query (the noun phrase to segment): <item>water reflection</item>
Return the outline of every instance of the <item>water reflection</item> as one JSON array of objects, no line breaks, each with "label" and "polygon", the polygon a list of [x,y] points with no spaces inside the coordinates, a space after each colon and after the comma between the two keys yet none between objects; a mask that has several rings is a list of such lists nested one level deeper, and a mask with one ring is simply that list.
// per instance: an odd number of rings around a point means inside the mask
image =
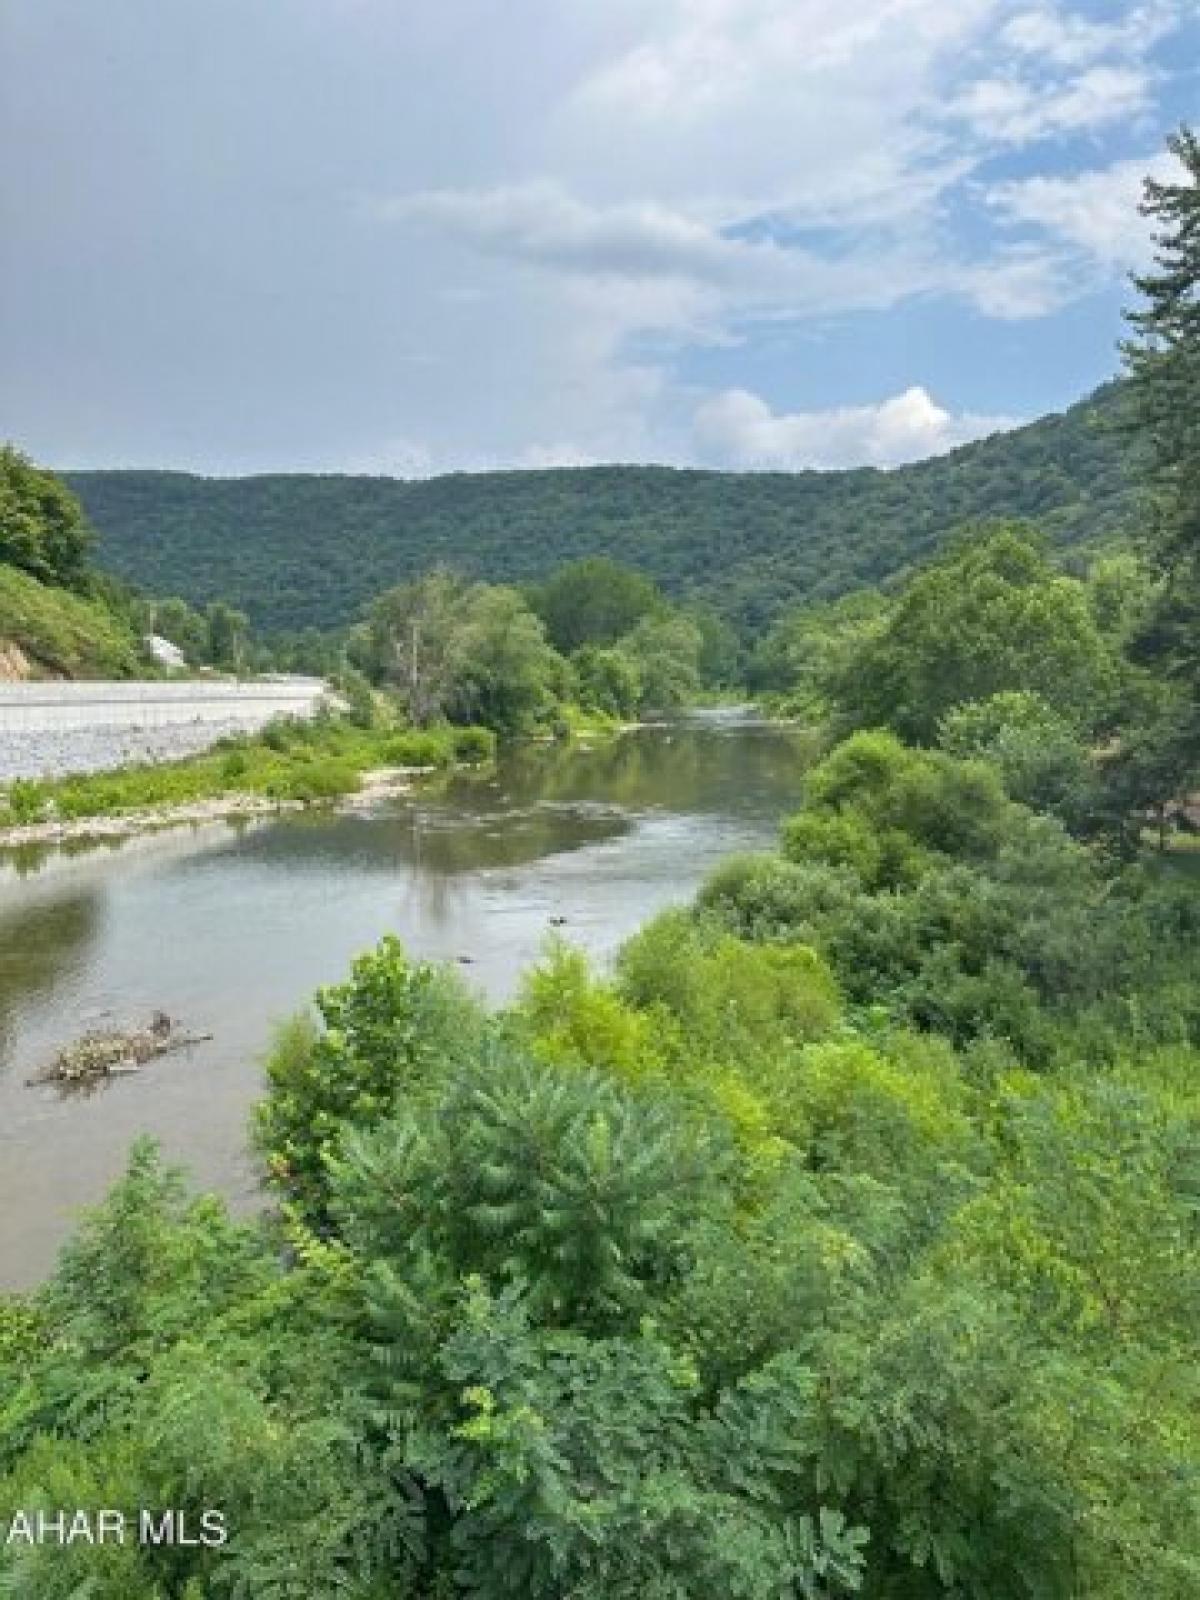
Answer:
[{"label": "water reflection", "polygon": [[103,919],[103,898],[97,890],[80,890],[63,894],[33,909],[12,907],[0,910],[0,1068],[12,1053],[13,1038],[20,1013],[32,1002],[52,996],[55,989],[79,966],[99,936]]},{"label": "water reflection", "polygon": [[[510,994],[554,927],[601,960],[654,911],[688,897],[715,863],[733,851],[771,842],[780,815],[794,808],[809,752],[804,736],[787,730],[717,725],[640,731],[592,750],[530,745],[508,753],[491,774],[460,774],[368,813],[300,815],[238,828],[216,825],[132,841],[120,848],[54,853],[0,869],[0,1284],[29,1281],[43,1272],[78,1207],[97,1199],[119,1171],[133,1135],[150,1131],[204,1183],[220,1187],[242,1205],[254,1203],[255,1175],[244,1145],[245,1117],[261,1086],[259,1062],[273,1021],[307,1002],[318,985],[341,978],[354,955],[390,932],[421,958],[460,960],[468,980],[495,1001]],[[24,1086],[30,1072],[90,1026],[140,1023],[157,1008],[213,1041],[156,1063],[83,1102]]]}]

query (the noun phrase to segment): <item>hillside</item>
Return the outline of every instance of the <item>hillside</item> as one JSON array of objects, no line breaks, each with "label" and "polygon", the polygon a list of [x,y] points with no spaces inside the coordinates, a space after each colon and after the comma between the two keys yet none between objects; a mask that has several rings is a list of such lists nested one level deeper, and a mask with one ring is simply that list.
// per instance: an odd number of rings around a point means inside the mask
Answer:
[{"label": "hillside", "polygon": [[137,670],[139,650],[131,622],[110,578],[97,578],[88,561],[92,535],[77,499],[52,474],[40,469],[16,449],[0,445],[0,680],[31,676],[86,677],[122,676]]},{"label": "hillside", "polygon": [[675,595],[705,598],[752,630],[796,597],[827,597],[890,577],[925,555],[956,527],[978,519],[1019,516],[1037,519],[1063,547],[1096,542],[1130,526],[1137,503],[1123,464],[1123,445],[1104,424],[1121,400],[1114,384],[1067,411],[929,461],[887,472],[730,473],[629,466],[451,475],[424,481],[296,473],[221,480],[165,471],[72,472],[65,475],[100,535],[96,558],[108,571],[145,589],[202,603],[222,597],[244,610],[254,626],[268,632],[344,624],[379,590],[440,562],[492,580],[526,581],[580,556],[601,552],[648,572]]},{"label": "hillside", "polygon": [[0,679],[26,676],[80,678],[130,676],[139,670],[138,644],[128,626],[102,601],[42,583],[15,567],[0,564]]}]

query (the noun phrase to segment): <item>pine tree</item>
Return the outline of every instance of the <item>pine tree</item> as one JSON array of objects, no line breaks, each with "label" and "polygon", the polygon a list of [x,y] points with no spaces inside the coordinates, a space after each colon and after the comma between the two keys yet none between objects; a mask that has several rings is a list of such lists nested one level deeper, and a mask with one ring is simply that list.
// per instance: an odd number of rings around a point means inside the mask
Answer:
[{"label": "pine tree", "polygon": [[1150,534],[1151,553],[1164,578],[1163,594],[1139,640],[1139,655],[1180,681],[1185,693],[1193,748],[1200,743],[1200,544],[1200,178],[1200,138],[1185,125],[1168,141],[1183,171],[1176,180],[1147,179],[1141,211],[1155,223],[1156,267],[1132,280],[1144,303],[1127,315],[1135,334],[1123,347],[1130,375],[1136,428],[1144,447],[1155,507]]}]

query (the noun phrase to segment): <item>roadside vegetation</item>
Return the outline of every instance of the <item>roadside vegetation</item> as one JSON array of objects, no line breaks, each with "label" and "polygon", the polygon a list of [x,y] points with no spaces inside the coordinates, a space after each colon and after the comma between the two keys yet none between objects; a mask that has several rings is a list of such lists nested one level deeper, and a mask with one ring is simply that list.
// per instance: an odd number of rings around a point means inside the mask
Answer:
[{"label": "roadside vegetation", "polygon": [[111,771],[47,781],[17,780],[0,793],[0,829],[53,821],[69,822],[134,812],[161,812],[234,795],[249,795],[275,802],[316,803],[338,799],[358,790],[366,771],[401,768],[432,769],[489,760],[495,750],[495,737],[488,729],[442,725],[418,730],[395,725],[357,726],[349,718],[329,715],[308,719],[279,719],[254,736],[223,738],[210,752],[175,762],[133,766]]},{"label": "roadside vegetation", "polygon": [[[1200,144],[1177,140],[1187,180],[1147,190],[1162,231],[1162,273],[1145,277],[1132,368],[1157,509],[1139,550],[1065,574],[1026,525],[971,530],[892,593],[792,616],[762,648],[773,691],[825,727],[825,753],[801,774],[775,851],[725,862],[694,901],[648,923],[602,972],[565,943],[552,942],[504,1011],[486,1010],[454,969],[421,964],[388,938],[278,1033],[252,1135],[276,1204],[264,1219],[237,1221],[140,1143],[108,1200],[82,1224],[41,1291],[0,1302],[0,1502],[17,1507],[165,1505],[222,1510],[230,1533],[224,1546],[0,1549],[0,1579],[25,1600],[279,1600],[341,1594],[360,1600],[836,1600],[1193,1600],[1200,1587],[1200,899],[1187,875],[1164,870],[1162,845],[1186,834],[1200,771],[1195,617],[1200,594],[1196,429],[1174,421],[1198,390],[1200,268]],[[381,601],[364,637],[414,722],[448,715],[465,683],[501,726],[518,726],[559,668],[587,649],[636,657],[639,629],[680,629],[679,613],[608,616],[580,640],[545,594],[521,623],[521,695],[492,699],[502,679],[468,679],[448,642],[518,617],[519,597],[437,575]]]},{"label": "roadside vegetation", "polygon": [[144,666],[141,649],[121,588],[110,579],[98,576],[88,563],[94,538],[77,500],[53,474],[38,469],[14,448],[0,447],[0,658],[11,654],[9,671],[18,666],[42,676],[135,676]]}]

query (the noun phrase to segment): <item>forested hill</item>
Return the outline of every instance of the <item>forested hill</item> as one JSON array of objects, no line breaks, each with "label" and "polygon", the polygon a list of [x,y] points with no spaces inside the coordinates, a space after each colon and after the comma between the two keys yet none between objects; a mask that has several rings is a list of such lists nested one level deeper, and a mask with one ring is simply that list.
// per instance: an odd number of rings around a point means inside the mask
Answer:
[{"label": "forested hill", "polygon": [[1094,543],[1129,527],[1136,508],[1120,442],[1104,424],[1120,403],[1121,390],[1112,384],[1070,410],[935,459],[888,472],[731,473],[628,466],[450,475],[425,481],[297,473],[219,480],[159,470],[66,473],[100,534],[98,559],[109,571],[155,593],[180,595],[195,603],[224,598],[244,609],[257,629],[280,631],[348,623],[379,590],[440,562],[491,580],[528,581],[585,554],[604,553],[655,576],[674,595],[708,599],[744,626],[754,628],[790,601],[807,596],[823,598],[890,577],[918,560],[964,522],[1010,516],[1035,518],[1058,544]]}]

